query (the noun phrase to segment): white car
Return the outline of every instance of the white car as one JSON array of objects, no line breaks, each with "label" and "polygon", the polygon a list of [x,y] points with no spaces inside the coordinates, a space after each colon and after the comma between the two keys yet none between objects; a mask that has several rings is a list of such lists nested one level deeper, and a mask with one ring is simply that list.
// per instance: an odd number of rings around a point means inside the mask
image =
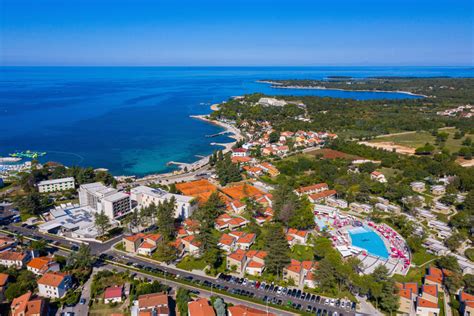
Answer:
[{"label": "white car", "polygon": [[325,301],[325,305],[329,305],[330,301],[331,300],[327,299]]},{"label": "white car", "polygon": [[335,304],[335,299],[331,299],[330,304],[332,306],[336,305]]}]

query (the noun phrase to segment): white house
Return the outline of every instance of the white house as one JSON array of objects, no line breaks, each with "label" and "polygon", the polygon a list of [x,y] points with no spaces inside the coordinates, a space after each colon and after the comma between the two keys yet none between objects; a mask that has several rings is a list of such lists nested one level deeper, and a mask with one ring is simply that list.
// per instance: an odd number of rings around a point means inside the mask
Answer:
[{"label": "white house", "polygon": [[29,260],[30,260],[31,256],[29,252],[20,252],[8,250],[7,251],[1,252],[0,255],[0,265],[5,266],[9,268],[12,267],[19,268],[23,268]]},{"label": "white house", "polygon": [[42,275],[47,272],[58,272],[60,271],[60,267],[58,263],[54,261],[53,257],[48,257],[44,256],[46,257],[38,257],[34,258],[29,262],[27,264],[27,270],[32,272],[37,275]]},{"label": "white house", "polygon": [[73,189],[75,188],[75,181],[73,177],[68,177],[66,178],[65,178],[49,180],[42,181],[37,184],[38,189],[40,193],[49,192],[61,191]]},{"label": "white house", "polygon": [[123,294],[123,286],[112,286],[114,287],[109,287],[105,289],[104,296],[104,303],[107,304],[116,303],[120,303],[122,302]]},{"label": "white house", "polygon": [[248,150],[244,148],[235,148],[233,149],[232,150],[232,157],[244,157],[248,156]]},{"label": "white house", "polygon": [[71,277],[67,274],[58,272],[47,272],[37,281],[38,287],[38,295],[43,297],[52,298],[57,298],[55,299],[62,298],[66,294],[67,290],[71,287],[72,283]]},{"label": "white house", "polygon": [[387,181],[385,177],[385,175],[380,172],[376,171],[374,171],[370,174],[370,178],[373,180],[377,181],[381,183],[386,183]]}]

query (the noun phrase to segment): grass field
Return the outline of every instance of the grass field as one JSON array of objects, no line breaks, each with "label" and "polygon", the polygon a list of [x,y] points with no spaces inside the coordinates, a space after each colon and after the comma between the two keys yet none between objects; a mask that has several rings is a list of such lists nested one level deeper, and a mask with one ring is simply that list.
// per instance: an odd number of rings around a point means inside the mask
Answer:
[{"label": "grass field", "polygon": [[[379,137],[369,141],[372,143],[387,142],[391,142],[395,144],[415,149],[422,146],[427,143],[434,144],[435,138],[430,132],[423,131],[419,132],[415,132],[403,133],[402,134]],[[439,130],[439,132],[444,132],[450,134],[445,144],[445,146],[449,151],[453,153],[458,151],[462,147],[462,143],[466,137],[470,137],[474,139],[474,135],[470,134],[465,135],[462,139],[454,139],[454,135],[457,129],[454,128],[444,128]]]},{"label": "grass field", "polygon": [[89,311],[89,315],[92,316],[108,316],[112,314],[117,314],[130,315],[124,311],[119,308],[121,304],[113,306],[113,305],[98,303],[93,303]]},{"label": "grass field", "polygon": [[314,251],[313,247],[309,246],[301,245],[296,245],[292,247],[291,252],[291,258],[300,261],[313,260],[314,258]]},{"label": "grass field", "polygon": [[196,269],[197,270],[204,270],[206,266],[206,263],[201,259],[193,258],[189,257],[185,257],[183,260],[176,265],[178,268],[189,271]]}]

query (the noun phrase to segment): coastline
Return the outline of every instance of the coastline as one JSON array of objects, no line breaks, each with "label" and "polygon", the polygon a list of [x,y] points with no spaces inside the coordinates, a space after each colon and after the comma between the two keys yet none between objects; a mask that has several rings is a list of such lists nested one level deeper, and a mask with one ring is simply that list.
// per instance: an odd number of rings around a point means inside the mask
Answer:
[{"label": "coastline", "polygon": [[398,93],[425,98],[429,98],[429,96],[413,93],[408,91],[394,90],[378,90],[356,89],[352,89],[332,88],[328,88],[321,86],[284,86],[282,83],[270,81],[261,81],[257,80],[258,83],[270,84],[272,88],[279,89],[290,89],[313,90],[332,90],[336,91],[359,92],[365,92],[388,93]]}]

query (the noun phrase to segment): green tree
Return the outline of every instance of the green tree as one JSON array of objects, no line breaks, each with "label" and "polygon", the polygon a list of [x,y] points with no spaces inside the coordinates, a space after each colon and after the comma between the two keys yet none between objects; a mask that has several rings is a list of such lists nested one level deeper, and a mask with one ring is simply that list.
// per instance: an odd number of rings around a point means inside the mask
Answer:
[{"label": "green tree", "polygon": [[154,254],[153,253],[153,257],[160,261],[164,262],[168,264],[176,260],[177,256],[177,252],[176,248],[171,246],[168,242],[163,241],[158,243],[157,248]]},{"label": "green tree", "polygon": [[104,235],[111,226],[110,221],[110,220],[107,215],[105,215],[104,211],[99,212],[101,213],[95,213],[95,219],[94,221],[95,225],[97,228],[100,236]]},{"label": "green tree", "polygon": [[268,227],[268,233],[265,239],[265,248],[268,253],[265,259],[267,270],[271,273],[273,273],[279,277],[282,275],[282,269],[290,263],[290,249],[283,230],[282,226],[278,224],[273,224]]},{"label": "green tree", "polygon": [[156,214],[158,229],[161,234],[166,241],[170,241],[174,234],[174,216],[176,205],[176,200],[174,196],[171,198],[161,203],[159,203],[156,209]]},{"label": "green tree", "polygon": [[189,290],[179,287],[176,294],[176,302],[177,308],[181,316],[182,315],[188,315],[188,302],[192,301]]}]

